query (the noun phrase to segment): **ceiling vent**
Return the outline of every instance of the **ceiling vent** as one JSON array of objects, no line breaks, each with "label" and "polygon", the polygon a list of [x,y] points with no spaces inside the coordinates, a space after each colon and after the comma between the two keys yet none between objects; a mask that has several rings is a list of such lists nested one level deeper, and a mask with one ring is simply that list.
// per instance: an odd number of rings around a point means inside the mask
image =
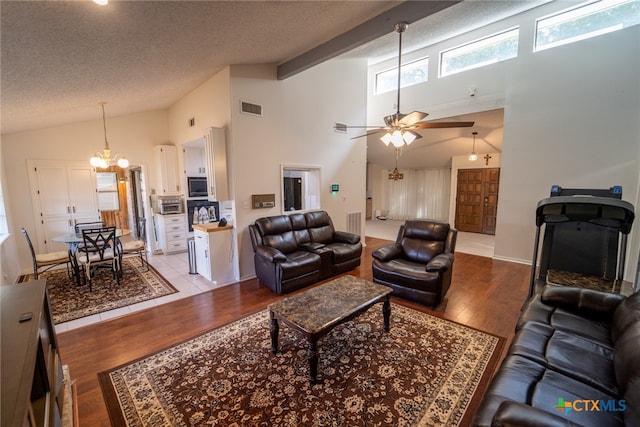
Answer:
[{"label": "ceiling vent", "polygon": [[343,123],[336,122],[334,128],[336,132],[345,133],[347,132],[347,124]]},{"label": "ceiling vent", "polygon": [[261,117],[262,115],[262,105],[254,104],[248,102],[242,101],[241,102],[241,112],[243,113]]}]

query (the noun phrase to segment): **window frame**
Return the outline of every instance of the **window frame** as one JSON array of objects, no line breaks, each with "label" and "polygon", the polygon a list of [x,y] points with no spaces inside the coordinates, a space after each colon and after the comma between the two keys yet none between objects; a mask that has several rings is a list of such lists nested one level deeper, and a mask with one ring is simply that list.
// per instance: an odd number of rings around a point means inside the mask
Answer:
[{"label": "window frame", "polygon": [[[538,52],[588,39],[640,24],[640,17],[637,22],[626,26],[622,22],[602,28],[591,30],[585,29],[586,32],[575,35],[542,45],[538,43],[541,31],[546,28],[554,26],[558,27],[564,24],[576,22],[625,4],[634,4],[638,0],[596,0],[587,2],[568,8],[564,9],[536,19],[534,25],[534,31],[533,52]],[[540,26],[543,21],[550,21],[549,25]]]},{"label": "window frame", "polygon": [[[518,53],[520,38],[520,26],[516,25],[480,38],[440,51],[439,56],[439,78],[445,77],[485,66],[494,64],[518,57]],[[475,63],[452,71],[445,72],[446,61],[446,55],[455,51],[461,51],[464,55],[474,51],[478,51],[496,43],[490,43],[489,40],[497,40],[501,38],[505,41],[513,38],[516,43],[514,55],[502,59],[493,57],[493,59]],[[474,45],[482,46],[474,49]],[[512,32],[516,35],[511,35]]]}]

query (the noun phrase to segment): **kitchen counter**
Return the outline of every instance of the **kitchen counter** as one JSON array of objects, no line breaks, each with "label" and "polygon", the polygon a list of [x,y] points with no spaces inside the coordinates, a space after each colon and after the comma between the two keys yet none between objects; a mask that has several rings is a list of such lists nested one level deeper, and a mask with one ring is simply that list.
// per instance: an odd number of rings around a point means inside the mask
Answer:
[{"label": "kitchen counter", "polygon": [[229,230],[233,228],[234,227],[230,225],[226,225],[222,227],[218,227],[219,222],[210,222],[212,223],[197,224],[193,224],[192,227],[195,230],[197,230],[209,233],[212,232],[220,231]]}]

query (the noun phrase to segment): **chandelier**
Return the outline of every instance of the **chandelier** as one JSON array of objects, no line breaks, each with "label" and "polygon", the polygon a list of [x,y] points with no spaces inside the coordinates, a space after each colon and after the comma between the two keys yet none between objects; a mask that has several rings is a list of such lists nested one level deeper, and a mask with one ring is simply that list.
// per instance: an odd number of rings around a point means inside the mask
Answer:
[{"label": "chandelier", "polygon": [[105,146],[103,152],[96,152],[94,156],[90,160],[90,164],[95,167],[98,167],[103,169],[108,167],[115,163],[118,167],[125,168],[129,166],[129,161],[123,156],[117,153],[112,159],[111,152],[107,138],[106,123],[104,106],[107,102],[101,102],[97,104],[102,107],[102,113],[104,133],[105,139],[104,138]]},{"label": "chandelier", "polygon": [[388,178],[395,181],[400,180],[404,178],[403,174],[398,171],[397,164],[398,158],[400,154],[400,148],[396,148],[396,156],[395,167],[391,173],[389,173]]}]

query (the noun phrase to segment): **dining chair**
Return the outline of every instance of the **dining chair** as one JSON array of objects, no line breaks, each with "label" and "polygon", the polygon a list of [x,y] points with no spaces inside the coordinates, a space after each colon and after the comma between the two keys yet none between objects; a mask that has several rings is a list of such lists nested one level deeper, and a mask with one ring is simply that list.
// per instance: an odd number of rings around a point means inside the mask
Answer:
[{"label": "dining chair", "polygon": [[[58,251],[46,253],[36,254],[28,233],[25,228],[21,228],[21,232],[25,237],[32,256],[34,278],[38,279],[40,273],[42,273],[56,266],[66,264],[68,276],[70,274],[69,265],[70,259],[68,251]],[[39,271],[39,269],[45,267],[44,270]]]},{"label": "dining chair", "polygon": [[121,276],[120,267],[120,256],[115,227],[103,227],[99,228],[82,230],[83,242],[83,247],[78,249],[76,256],[77,262],[81,269],[83,277],[83,283],[89,282],[89,290],[92,291],[92,279],[99,268],[110,268],[113,276],[119,285]]},{"label": "dining chair", "polygon": [[149,267],[146,244],[146,218],[139,218],[139,234],[138,239],[122,243],[121,248],[121,254],[125,256],[129,255],[138,256],[139,254],[142,265],[146,263],[147,269],[149,272]]}]

